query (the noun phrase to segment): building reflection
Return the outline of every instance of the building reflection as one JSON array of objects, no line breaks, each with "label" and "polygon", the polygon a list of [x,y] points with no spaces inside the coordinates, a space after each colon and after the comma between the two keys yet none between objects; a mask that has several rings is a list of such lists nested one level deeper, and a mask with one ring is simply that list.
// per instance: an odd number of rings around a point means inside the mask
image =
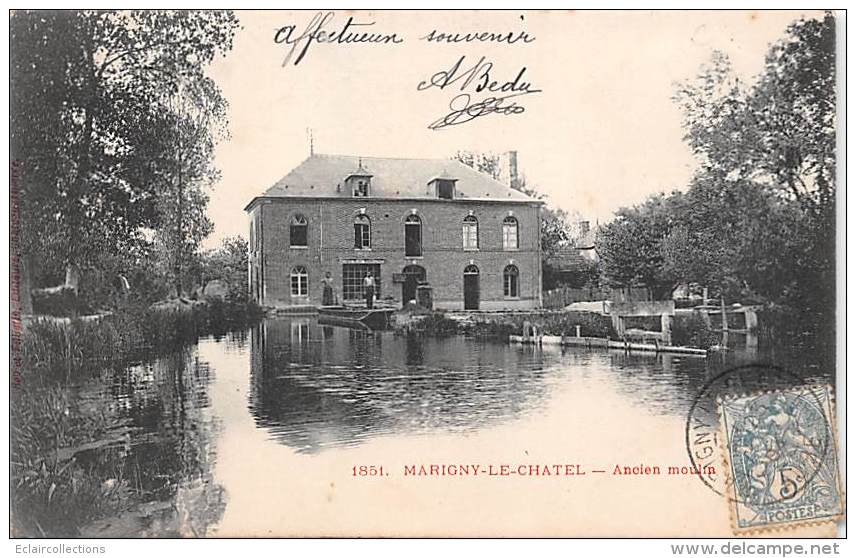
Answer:
[{"label": "building reflection", "polygon": [[258,424],[268,429],[272,436],[302,452],[317,452],[327,447],[356,445],[371,437],[439,429],[463,431],[513,418],[538,404],[548,392],[544,379],[543,355],[497,343],[481,343],[459,337],[436,339],[322,325],[305,318],[268,319],[252,330],[251,408]]}]

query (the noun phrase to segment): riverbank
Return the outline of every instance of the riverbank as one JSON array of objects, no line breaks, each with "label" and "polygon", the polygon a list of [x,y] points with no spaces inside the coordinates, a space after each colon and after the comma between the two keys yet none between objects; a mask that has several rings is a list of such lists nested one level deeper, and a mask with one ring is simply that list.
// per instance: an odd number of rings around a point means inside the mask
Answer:
[{"label": "riverbank", "polygon": [[185,348],[207,335],[221,336],[230,331],[244,329],[262,318],[263,313],[257,305],[216,299],[203,302],[175,300],[149,307],[128,307],[92,318],[59,318],[39,316],[23,320],[21,329],[15,332],[13,384],[10,390],[10,410],[12,429],[10,435],[10,493],[13,535],[18,536],[80,537],[80,528],[89,522],[125,511],[152,498],[151,488],[139,479],[146,474],[134,469],[123,452],[134,434],[127,426],[123,427],[118,407],[97,399],[83,405],[74,394],[84,385],[93,385],[108,389],[111,382],[123,382],[129,366],[174,353],[181,359]]},{"label": "riverbank", "polygon": [[[579,337],[607,341],[624,342],[615,329],[610,316],[599,312],[552,310],[535,310],[507,312],[443,312],[401,313],[396,316],[394,327],[397,332],[432,336],[463,335],[482,338],[490,338],[506,342],[514,335],[523,335],[525,324],[535,325],[539,335],[561,338]],[[721,340],[721,334],[711,327],[711,323],[694,314],[687,316],[676,316],[672,328],[673,344],[706,350],[715,345]]]}]

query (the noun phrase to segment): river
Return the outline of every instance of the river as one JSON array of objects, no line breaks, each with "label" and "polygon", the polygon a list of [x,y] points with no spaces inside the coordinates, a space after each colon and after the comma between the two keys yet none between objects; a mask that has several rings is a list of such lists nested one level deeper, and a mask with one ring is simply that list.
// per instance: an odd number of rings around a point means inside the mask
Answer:
[{"label": "river", "polygon": [[[218,338],[209,337],[170,356],[102,375],[74,388],[77,404],[117,417],[117,441],[111,454],[127,481],[151,500],[124,515],[93,522],[83,531],[86,536],[400,536],[626,536],[729,535],[726,501],[692,474],[665,474],[666,468],[690,466],[686,442],[687,415],[704,384],[728,368],[750,361],[783,358],[740,349],[706,358],[679,355],[629,354],[619,351],[524,347],[460,337],[416,338],[318,324],[313,318],[268,319],[252,329]],[[831,382],[831,372],[804,366],[791,359],[785,363],[805,377]],[[575,475],[544,474],[554,465]],[[630,475],[614,475],[615,467],[641,471]],[[464,464],[483,472],[463,476]],[[662,475],[645,474],[646,468],[660,467]],[[501,475],[503,465],[516,473]]]}]

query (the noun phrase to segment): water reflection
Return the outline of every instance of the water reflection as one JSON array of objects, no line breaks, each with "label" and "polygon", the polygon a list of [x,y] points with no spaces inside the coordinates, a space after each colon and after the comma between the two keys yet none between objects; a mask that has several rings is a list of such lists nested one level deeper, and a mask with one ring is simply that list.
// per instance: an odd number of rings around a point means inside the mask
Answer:
[{"label": "water reflection", "polygon": [[[212,367],[199,357],[197,345],[121,371],[111,370],[74,387],[76,412],[109,414],[111,427],[103,436],[96,450],[77,452],[74,459],[85,469],[97,466],[112,485],[121,487],[137,503],[117,515],[89,524],[81,532],[81,536],[204,536],[210,526],[218,521],[225,508],[224,490],[212,480],[211,472],[216,455],[216,438],[221,426],[211,409],[208,392],[215,375]],[[223,350],[235,349],[246,351],[244,335],[237,335],[219,343]],[[169,506],[152,506],[153,502],[168,502]]]},{"label": "water reflection", "polygon": [[[76,413],[100,413],[114,428],[104,436],[110,443],[91,453],[92,467],[115,469],[116,479],[147,500],[169,504],[96,523],[85,530],[88,536],[166,535],[205,536],[221,521],[228,502],[248,501],[250,509],[263,494],[246,494],[243,456],[279,448],[295,455],[344,459],[335,448],[354,448],[381,439],[404,446],[413,439],[479,434],[525,423],[526,437],[503,442],[524,448],[538,431],[557,452],[598,455],[591,437],[622,439],[624,429],[662,431],[672,445],[666,453],[676,462],[682,461],[683,422],[702,386],[729,368],[758,360],[776,362],[799,375],[831,382],[833,369],[806,365],[793,355],[736,350],[709,358],[553,347],[535,348],[462,338],[420,338],[318,324],[311,318],[268,319],[247,332],[202,340],[198,345],[125,370],[112,370],[72,388]],[[793,384],[793,377],[741,378],[740,392]],[[238,482],[214,473],[222,463],[236,463]],[[659,442],[653,442],[634,451],[655,451]],[[276,468],[282,456],[277,454],[269,465]]]},{"label": "water reflection", "polygon": [[[721,371],[760,358],[755,347],[705,359],[694,356],[551,348],[518,347],[457,337],[423,338],[317,324],[312,318],[266,320],[251,331],[252,345],[250,406],[258,425],[266,429],[273,438],[306,454],[332,447],[357,445],[373,437],[443,431],[467,431],[498,424],[540,409],[554,388],[592,377],[650,414],[685,417],[704,384]],[[773,386],[745,385],[746,391]],[[783,385],[793,382],[785,377]]]},{"label": "water reflection", "polygon": [[273,437],[303,452],[315,452],[325,447],[357,444],[366,438],[396,433],[423,432],[433,429],[461,430],[476,429],[488,422],[496,422],[515,417],[524,409],[533,407],[547,395],[543,354],[494,344],[475,343],[459,337],[432,339],[393,336],[390,332],[376,332],[321,325],[310,319],[268,320],[252,331],[253,342],[251,406],[259,425],[267,428]]}]

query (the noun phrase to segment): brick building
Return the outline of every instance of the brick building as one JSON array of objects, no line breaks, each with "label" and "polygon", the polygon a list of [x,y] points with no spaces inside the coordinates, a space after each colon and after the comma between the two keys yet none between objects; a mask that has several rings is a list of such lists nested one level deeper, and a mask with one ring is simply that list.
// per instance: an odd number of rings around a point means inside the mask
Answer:
[{"label": "brick building", "polygon": [[[264,306],[321,305],[324,283],[331,280],[339,302],[362,304],[364,275],[370,271],[377,281],[376,299],[400,305],[416,297],[416,285],[431,286],[435,308],[495,310],[539,307],[541,303],[540,202],[454,160],[371,158],[314,154],[244,208],[250,216],[249,268],[251,296]],[[510,180],[516,180],[516,155],[510,154]]]}]

